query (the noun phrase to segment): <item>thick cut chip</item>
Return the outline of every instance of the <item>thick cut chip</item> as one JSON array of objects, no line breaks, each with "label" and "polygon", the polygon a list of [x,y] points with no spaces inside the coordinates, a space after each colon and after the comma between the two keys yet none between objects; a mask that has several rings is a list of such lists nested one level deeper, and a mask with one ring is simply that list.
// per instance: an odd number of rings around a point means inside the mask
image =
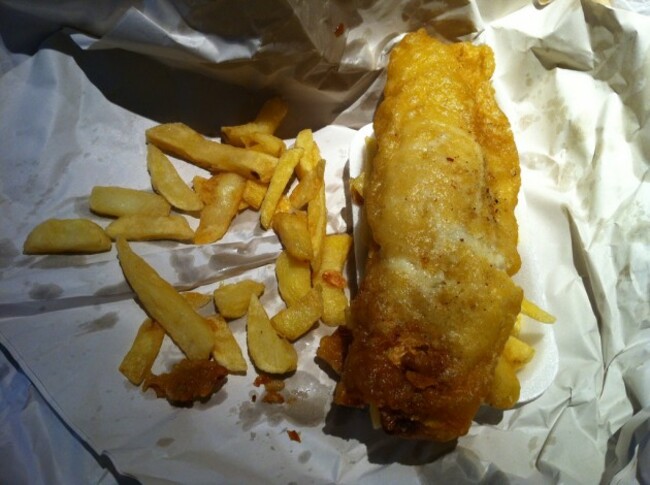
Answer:
[{"label": "thick cut chip", "polygon": [[153,364],[160,350],[164,338],[165,332],[163,328],[156,322],[147,318],[140,326],[130,349],[123,359],[119,367],[120,372],[134,385],[139,386],[150,372]]},{"label": "thick cut chip", "polygon": [[358,176],[350,179],[350,192],[352,195],[352,200],[357,204],[363,204],[365,186],[366,182],[366,172],[361,172]]},{"label": "thick cut chip", "polygon": [[213,333],[210,324],[192,308],[190,303],[139,256],[132,251],[125,239],[119,238],[116,244],[119,260],[126,278],[136,294],[142,305],[152,319],[156,320],[186,355],[189,359],[208,359],[213,347]]},{"label": "thick cut chip", "polygon": [[274,215],[280,213],[290,213],[292,212],[292,208],[289,199],[286,195],[283,195],[280,199],[276,207]]},{"label": "thick cut chip", "polygon": [[170,240],[187,241],[192,240],[194,233],[186,219],[180,215],[158,216],[152,216],[133,215],[120,217],[107,226],[106,232],[111,239],[115,240],[119,237],[123,237],[128,240],[142,241],[151,240]]},{"label": "thick cut chip", "polygon": [[519,398],[520,390],[520,384],[516,374],[515,370],[512,366],[503,356],[499,356],[495,370],[494,377],[491,389],[486,399],[487,404],[497,409],[508,409],[515,405]]},{"label": "thick cut chip", "polygon": [[348,299],[345,293],[345,280],[342,275],[342,270],[348,255],[352,242],[351,236],[347,234],[336,234],[326,236],[323,243],[321,263],[319,269],[314,275],[313,282],[314,286],[318,284],[323,287],[324,312],[322,318],[323,323],[333,326],[344,324],[346,320],[345,313],[349,305]]},{"label": "thick cut chip", "polygon": [[198,292],[194,291],[188,291],[180,294],[191,304],[192,308],[197,309],[201,308],[205,306],[212,301],[212,295]]},{"label": "thick cut chip", "polygon": [[265,230],[270,226],[276,207],[284,192],[294,172],[294,169],[298,163],[302,154],[302,149],[293,148],[284,152],[279,161],[271,180],[260,209],[260,221]]},{"label": "thick cut chip", "polygon": [[140,190],[114,186],[96,186],[92,189],[89,201],[90,209],[95,213],[106,216],[119,217],[130,215],[137,215],[164,216],[170,213],[171,207],[169,203],[160,195]]},{"label": "thick cut chip", "polygon": [[310,235],[313,254],[312,261],[312,270],[317,271],[321,263],[321,253],[323,241],[326,235],[327,223],[327,210],[325,196],[325,185],[323,184],[320,188],[316,197],[309,202],[307,210],[308,218],[308,226]]},{"label": "thick cut chip", "polygon": [[282,310],[271,319],[272,324],[277,331],[291,341],[296,340],[310,330],[314,324],[318,321],[323,312],[323,305],[322,290],[319,285],[313,288],[296,303]]},{"label": "thick cut chip", "polygon": [[243,356],[242,351],[231,330],[224,318],[218,315],[206,317],[212,326],[214,334],[214,347],[212,353],[214,360],[232,373],[245,373],[247,370],[247,363]]},{"label": "thick cut chip", "polygon": [[534,348],[518,338],[511,335],[506,342],[502,355],[505,360],[512,366],[515,371],[521,368],[526,364],[531,361],[535,353]]},{"label": "thick cut chip", "polygon": [[251,150],[260,151],[279,158],[286,149],[286,146],[283,140],[271,134],[256,132],[249,135],[242,135],[242,141],[245,147]]},{"label": "thick cut chip", "polygon": [[319,149],[313,138],[313,132],[309,129],[304,129],[298,133],[294,146],[303,149],[303,155],[296,169],[297,176],[301,179],[314,168],[321,158]]},{"label": "thick cut chip", "polygon": [[268,184],[263,183],[250,180],[247,180],[245,188],[243,194],[242,199],[247,205],[256,210],[259,210],[261,206],[268,188]]},{"label": "thick cut chip", "polygon": [[245,315],[250,302],[251,294],[258,297],[262,295],[265,289],[264,284],[253,280],[247,279],[235,283],[222,285],[215,290],[213,295],[216,307],[221,315],[226,318],[232,319],[239,318]]},{"label": "thick cut chip", "polygon": [[215,187],[218,181],[218,177],[213,176],[209,179],[198,175],[192,178],[192,184],[195,191],[204,205],[212,204],[216,200],[215,193]]},{"label": "thick cut chip", "polygon": [[87,253],[95,253],[109,251],[112,245],[110,238],[100,226],[87,219],[49,219],[37,225],[29,234],[24,242],[23,253],[28,254]]},{"label": "thick cut chip", "polygon": [[302,297],[310,291],[311,287],[311,271],[309,262],[300,260],[290,255],[287,251],[283,251],[277,258],[275,268],[279,292],[287,306],[291,306],[298,302]]},{"label": "thick cut chip", "polygon": [[313,254],[310,233],[308,228],[307,215],[301,211],[291,213],[281,212],[274,215],[272,224],[273,228],[277,233],[281,242],[289,254],[300,260],[311,261]]},{"label": "thick cut chip", "polygon": [[318,196],[320,189],[324,183],[324,178],[325,160],[321,159],[312,170],[305,175],[296,186],[290,195],[290,201],[292,206],[296,209],[300,209],[309,202]]},{"label": "thick cut chip", "polygon": [[156,126],[147,130],[146,134],[148,142],[156,146],[165,152],[183,159],[200,167],[213,172],[222,171],[236,173],[248,179],[259,180],[265,182],[269,181],[277,163],[277,158],[258,151],[249,150],[209,140],[182,123],[170,123]]},{"label": "thick cut chip", "polygon": [[523,317],[522,313],[519,313],[516,318],[514,324],[510,333],[510,335],[517,337],[519,336],[521,330],[522,322],[522,317]]},{"label": "thick cut chip", "polygon": [[221,173],[214,176],[217,179],[214,188],[214,199],[212,203],[206,205],[201,212],[199,227],[196,232],[194,240],[195,244],[205,244],[214,242],[222,238],[227,231],[233,219],[238,212],[246,182],[244,178],[234,173]]},{"label": "thick cut chip", "polygon": [[244,138],[256,133],[273,134],[286,115],[288,110],[286,102],[281,99],[276,97],[269,100],[263,105],[254,121],[243,125],[222,127],[222,132],[224,139],[230,144],[236,146],[246,146]]},{"label": "thick cut chip", "polygon": [[155,191],[164,197],[172,206],[185,211],[198,211],[204,206],[199,197],[182,179],[169,159],[156,146],[149,144],[147,147],[147,166],[150,173],[152,185]]},{"label": "thick cut chip", "polygon": [[296,370],[298,359],[296,351],[290,343],[276,332],[265,310],[257,297],[253,295],[250,300],[247,325],[247,338],[248,350],[253,363],[261,371],[273,374],[284,374]]}]

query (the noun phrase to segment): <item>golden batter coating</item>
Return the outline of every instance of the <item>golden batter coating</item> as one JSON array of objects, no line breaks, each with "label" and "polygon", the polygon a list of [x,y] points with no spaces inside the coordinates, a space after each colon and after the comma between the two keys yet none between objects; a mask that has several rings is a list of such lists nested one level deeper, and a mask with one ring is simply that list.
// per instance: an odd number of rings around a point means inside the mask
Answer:
[{"label": "golden batter coating", "polygon": [[379,148],[368,173],[364,206],[374,242],[360,289],[352,304],[351,338],[335,399],[339,404],[377,407],[385,431],[401,435],[447,441],[466,433],[476,412],[490,390],[495,366],[519,311],[523,292],[509,278],[519,269],[520,261],[517,251],[517,224],[514,213],[520,183],[518,155],[507,119],[496,104],[490,78],[495,67],[491,48],[463,43],[446,45],[430,37],[423,30],[407,35],[391,53],[384,96],[375,116],[374,128]]}]

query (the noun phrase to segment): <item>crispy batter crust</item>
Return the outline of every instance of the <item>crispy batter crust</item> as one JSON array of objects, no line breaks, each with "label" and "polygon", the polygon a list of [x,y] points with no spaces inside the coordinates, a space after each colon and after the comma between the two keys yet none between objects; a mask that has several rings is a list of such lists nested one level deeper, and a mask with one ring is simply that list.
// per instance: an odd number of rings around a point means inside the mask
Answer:
[{"label": "crispy batter crust", "polygon": [[366,275],[352,304],[351,338],[335,399],[340,405],[376,405],[385,431],[395,434],[446,441],[466,433],[475,414],[490,389],[496,363],[521,306],[522,292],[509,278],[521,265],[517,251],[517,225],[514,214],[520,182],[517,152],[507,119],[497,106],[489,80],[495,66],[490,48],[465,44],[444,45],[421,31],[407,35],[391,54],[383,100],[376,114],[374,126],[379,148],[371,166],[365,197],[365,210],[376,247],[367,264]]}]

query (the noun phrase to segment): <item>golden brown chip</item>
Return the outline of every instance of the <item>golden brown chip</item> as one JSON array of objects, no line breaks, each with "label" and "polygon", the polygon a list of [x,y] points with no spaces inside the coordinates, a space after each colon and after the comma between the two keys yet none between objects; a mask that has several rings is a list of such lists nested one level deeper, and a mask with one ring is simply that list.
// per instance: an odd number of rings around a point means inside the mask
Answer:
[{"label": "golden brown chip", "polygon": [[246,182],[244,178],[234,173],[226,173],[218,174],[214,176],[216,180],[213,188],[214,200],[205,206],[201,212],[199,226],[195,233],[194,240],[195,244],[207,244],[217,241],[223,237],[227,231],[234,217],[238,213]]},{"label": "golden brown chip", "polygon": [[312,200],[318,196],[322,185],[324,184],[324,177],[325,161],[321,159],[314,168],[305,175],[296,186],[290,195],[290,201],[293,208],[300,209]]},{"label": "golden brown chip", "polygon": [[322,287],[316,286],[294,304],[282,310],[271,319],[274,328],[282,335],[291,341],[295,341],[311,329],[321,316],[323,312],[323,308]]},{"label": "golden brown chip", "polygon": [[352,242],[351,236],[347,234],[334,234],[325,236],[322,248],[322,255],[320,268],[313,276],[313,285],[320,284],[323,288],[324,309],[322,317],[323,323],[334,326],[345,324],[346,319],[345,312],[349,305],[344,289],[347,283],[342,274],[342,270],[348,255]]},{"label": "golden brown chip", "polygon": [[294,170],[302,154],[302,149],[293,148],[283,153],[280,159],[270,182],[260,209],[260,221],[262,226],[266,229],[269,227],[277,205],[285,190],[294,172]]},{"label": "golden brown chip", "polygon": [[160,350],[164,337],[165,333],[163,329],[158,323],[147,318],[140,326],[130,349],[123,359],[119,367],[120,372],[134,385],[139,386],[150,372],[153,364]]},{"label": "golden brown chip", "polygon": [[169,159],[165,156],[163,152],[153,145],[149,144],[147,147],[147,166],[150,173],[152,185],[155,191],[164,197],[172,206],[185,211],[198,211],[203,207],[203,203],[198,196],[182,179]]},{"label": "golden brown chip", "polygon": [[287,252],[297,259],[307,261],[311,260],[313,256],[312,243],[308,226],[307,214],[301,211],[291,213],[284,213],[286,212],[277,213],[273,216],[272,225]]},{"label": "golden brown chip", "polygon": [[246,146],[246,137],[257,133],[266,134],[273,134],[286,115],[288,110],[286,102],[281,99],[276,97],[265,102],[260,111],[253,122],[250,122],[243,125],[231,126],[222,127],[222,134],[224,139],[228,143],[235,146]]},{"label": "golden brown chip", "polygon": [[269,182],[277,163],[277,158],[258,151],[249,150],[209,140],[182,123],[170,123],[156,126],[146,131],[147,141],[166,152],[212,172],[231,172],[236,173],[248,179]]},{"label": "golden brown chip", "polygon": [[300,260],[290,255],[287,251],[283,251],[277,258],[275,268],[279,292],[288,307],[293,305],[311,290],[311,272],[309,262]]}]

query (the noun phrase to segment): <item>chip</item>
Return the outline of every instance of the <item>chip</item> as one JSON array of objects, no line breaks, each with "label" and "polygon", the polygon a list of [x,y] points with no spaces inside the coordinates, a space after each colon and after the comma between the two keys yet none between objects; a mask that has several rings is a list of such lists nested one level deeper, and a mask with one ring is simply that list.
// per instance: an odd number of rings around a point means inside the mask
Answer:
[{"label": "chip", "polygon": [[281,99],[276,97],[265,102],[254,121],[242,125],[222,127],[222,134],[225,141],[231,145],[243,147],[248,146],[245,139],[256,134],[272,135],[280,124],[286,115],[288,110],[286,102]]},{"label": "chip", "polygon": [[191,241],[194,236],[194,232],[185,218],[179,215],[157,216],[130,215],[121,217],[113,221],[106,228],[106,233],[111,239],[115,240],[119,237],[123,237],[128,240],[142,241],[151,240],[166,240]]},{"label": "chip", "polygon": [[282,212],[277,213],[273,216],[272,225],[287,252],[297,259],[305,261],[311,261],[313,254],[311,243],[311,238],[308,226],[307,214],[303,211],[298,211],[293,213]]},{"label": "chip", "polygon": [[211,325],[193,309],[190,303],[166,281],[147,263],[139,256],[132,251],[125,239],[119,238],[116,244],[119,260],[126,278],[136,294],[142,305],[151,318],[159,322],[166,332],[185,354],[189,359],[208,359],[213,349],[213,333]]},{"label": "chip", "polygon": [[247,363],[243,356],[241,349],[234,336],[230,328],[224,318],[218,315],[206,317],[212,326],[214,334],[214,347],[212,353],[213,359],[232,373],[246,373],[247,369]]},{"label": "chip", "polygon": [[309,171],[300,181],[292,191],[289,198],[293,208],[298,209],[302,208],[308,203],[319,195],[319,192],[324,183],[324,177],[325,161],[321,159],[316,165],[313,170]]},{"label": "chip", "polygon": [[205,206],[201,212],[199,226],[196,231],[194,238],[195,244],[206,244],[215,242],[222,238],[225,234],[238,211],[245,187],[246,181],[243,177],[234,173],[224,172],[214,176],[213,201]]},{"label": "chip", "polygon": [[248,351],[255,366],[261,371],[273,374],[283,374],[295,371],[297,367],[298,357],[295,348],[283,337],[278,335],[258,298],[254,294],[251,298],[248,311],[247,334]]},{"label": "chip", "polygon": [[520,384],[514,369],[503,356],[499,356],[496,367],[491,389],[486,399],[487,404],[497,409],[508,409],[515,405],[519,398],[520,392]]},{"label": "chip", "polygon": [[183,123],[170,123],[156,126],[146,131],[147,141],[156,146],[164,152],[185,160],[212,172],[230,172],[238,174],[245,178],[265,182],[269,181],[273,173],[278,160],[276,157],[260,152],[224,144],[207,139]]},{"label": "chip", "polygon": [[114,186],[96,186],[92,189],[89,201],[90,209],[95,213],[106,216],[119,217],[130,215],[164,216],[169,215],[171,208],[170,204],[160,195],[149,192],[127,188]]},{"label": "chip", "polygon": [[283,251],[277,258],[275,268],[279,292],[287,306],[291,306],[298,302],[302,297],[310,291],[311,287],[311,272],[309,262],[300,260],[290,255],[287,251]]},{"label": "chip", "polygon": [[525,315],[533,319],[542,323],[554,323],[556,320],[556,318],[542,309],[532,302],[524,298],[522,301],[521,312]]},{"label": "chip", "polygon": [[99,225],[87,219],[49,219],[37,225],[28,235],[24,243],[23,250],[24,254],[47,254],[70,253],[96,253],[108,251],[113,246],[109,237]]},{"label": "chip", "polygon": [[352,242],[352,237],[347,234],[334,234],[325,236],[322,248],[322,257],[319,269],[313,276],[313,286],[322,285],[323,292],[324,309],[322,319],[323,323],[333,326],[345,324],[346,320],[345,312],[349,305],[348,299],[344,289],[347,283],[342,273]]},{"label": "chip", "polygon": [[293,175],[294,169],[298,163],[303,152],[302,149],[293,148],[286,151],[279,160],[278,164],[270,182],[260,209],[260,221],[263,228],[268,229],[271,223],[276,207]]},{"label": "chip", "polygon": [[511,335],[506,342],[502,355],[505,360],[512,366],[514,370],[518,370],[531,361],[535,353],[534,348],[525,342],[516,337]]},{"label": "chip", "polygon": [[274,328],[282,335],[291,341],[295,341],[311,329],[320,318],[323,312],[323,305],[322,290],[320,286],[315,286],[294,304],[282,310],[271,319]]},{"label": "chip", "polygon": [[123,359],[119,367],[120,372],[134,385],[139,386],[150,372],[153,364],[160,350],[165,334],[164,329],[156,322],[147,318],[140,326],[130,349]]},{"label": "chip", "polygon": [[202,209],[203,203],[197,194],[184,182],[171,162],[156,146],[149,144],[147,147],[147,167],[150,173],[152,185],[155,191],[161,195],[173,206],[181,210],[193,212]]},{"label": "chip", "polygon": [[252,295],[259,297],[263,294],[265,288],[264,284],[250,279],[247,279],[234,283],[222,285],[215,290],[213,295],[216,307],[221,315],[226,318],[233,319],[240,318],[246,314],[250,301]]}]

